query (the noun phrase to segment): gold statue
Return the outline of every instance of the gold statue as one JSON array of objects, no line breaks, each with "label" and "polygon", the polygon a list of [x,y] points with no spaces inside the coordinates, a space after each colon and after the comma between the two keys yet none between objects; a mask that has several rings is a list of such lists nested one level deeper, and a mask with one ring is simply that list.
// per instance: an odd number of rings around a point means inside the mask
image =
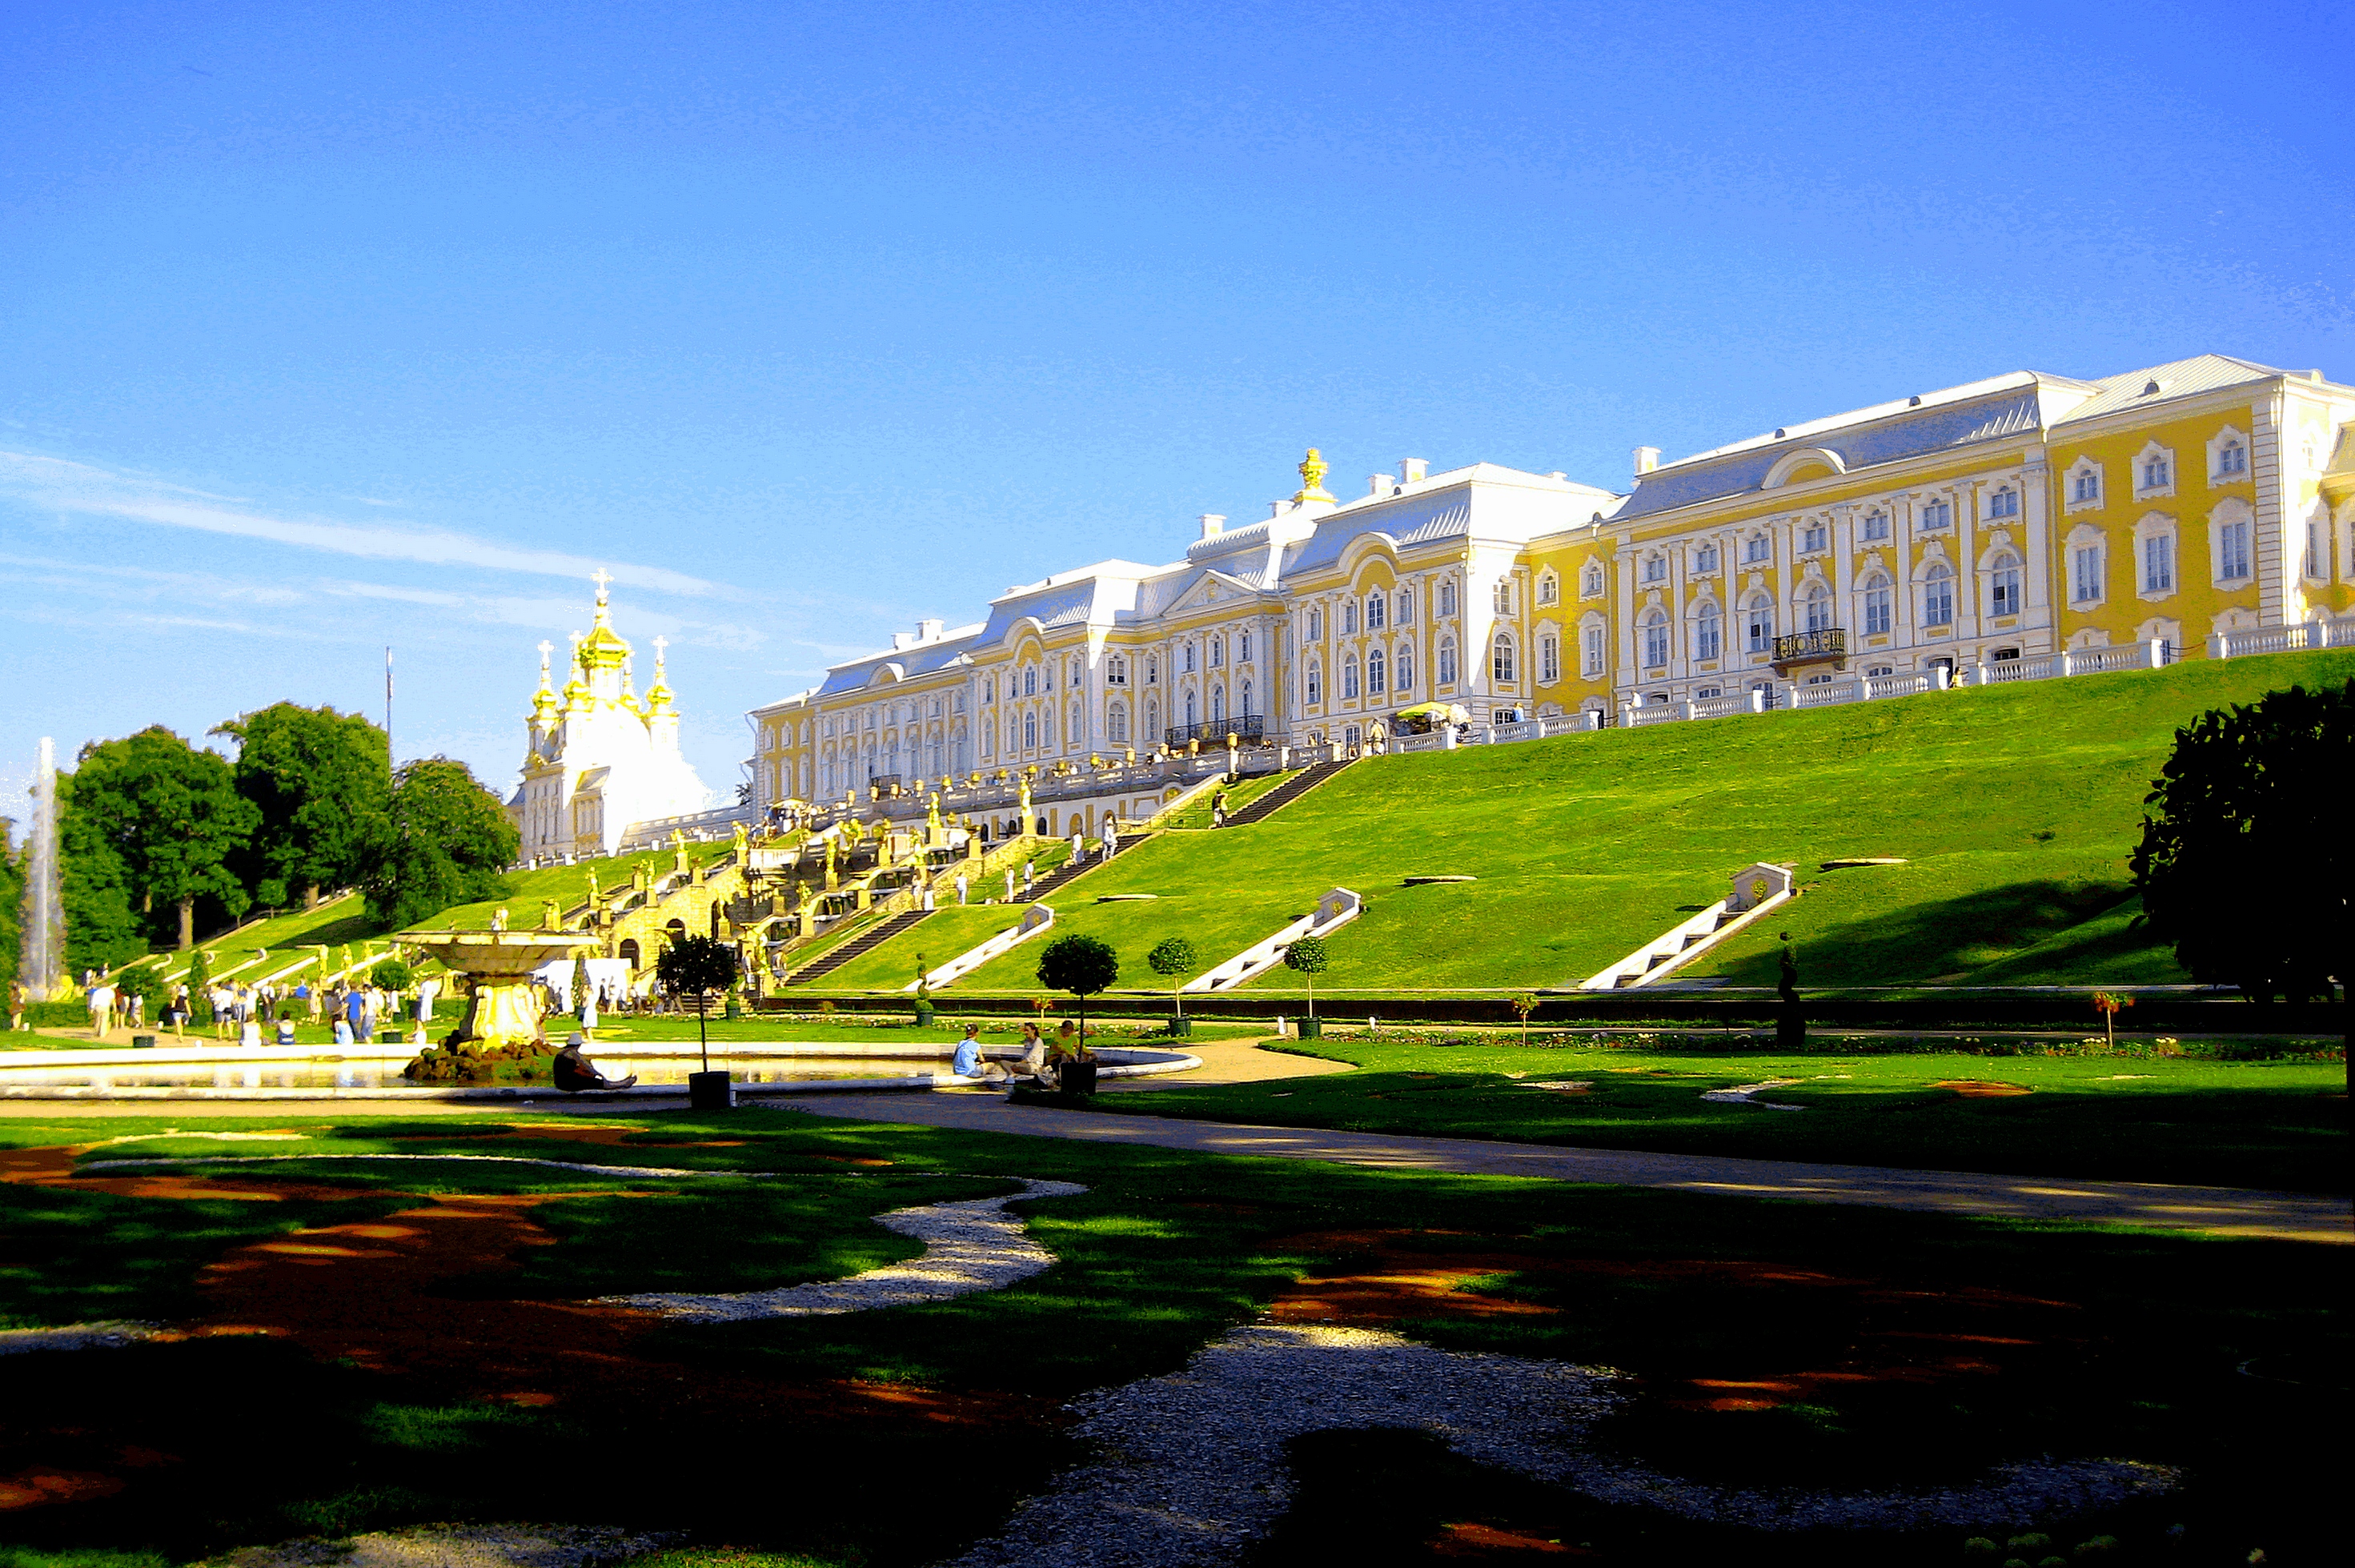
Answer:
[{"label": "gold statue", "polygon": [[1311,447],[1298,468],[1305,485],[1293,498],[1295,503],[1316,501],[1331,503],[1336,499],[1321,486],[1321,481],[1330,468],[1317,449]]}]

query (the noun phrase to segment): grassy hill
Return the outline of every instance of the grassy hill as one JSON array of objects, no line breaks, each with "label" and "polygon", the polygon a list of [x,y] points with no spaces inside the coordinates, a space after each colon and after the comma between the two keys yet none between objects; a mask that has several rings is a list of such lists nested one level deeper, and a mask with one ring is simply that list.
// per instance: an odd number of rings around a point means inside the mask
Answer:
[{"label": "grassy hill", "polygon": [[[2355,652],[2280,656],[1947,693],[1804,712],[1788,712],[1366,761],[1254,827],[1165,835],[1071,886],[1057,901],[1061,930],[1100,935],[1124,954],[1123,989],[1152,987],[1143,955],[1167,933],[1187,934],[1209,966],[1260,939],[1338,885],[1363,895],[1367,912],[1334,940],[1325,990],[1497,988],[1575,983],[1727,891],[1732,872],[1754,859],[1797,863],[1806,891],[1785,913],[1689,971],[1771,986],[1775,933],[1789,930],[1799,946],[1805,984],[2157,982],[2180,978],[2169,955],[2132,930],[2126,859],[2138,836],[2141,803],[2179,727],[2205,709],[2283,688],[2355,679]],[[935,964],[949,955],[946,929],[913,932],[863,959],[837,986],[911,973],[918,944]],[[1024,947],[985,967],[952,992],[1035,991],[1036,953]],[[1900,856],[1907,865],[1821,872],[1823,859]],[[1300,990],[1299,977],[1279,969],[1254,988],[1282,995]],[[1466,873],[1477,881],[1404,888],[1405,876]],[[1110,893],[1152,893],[1151,902],[1095,903]]]}]

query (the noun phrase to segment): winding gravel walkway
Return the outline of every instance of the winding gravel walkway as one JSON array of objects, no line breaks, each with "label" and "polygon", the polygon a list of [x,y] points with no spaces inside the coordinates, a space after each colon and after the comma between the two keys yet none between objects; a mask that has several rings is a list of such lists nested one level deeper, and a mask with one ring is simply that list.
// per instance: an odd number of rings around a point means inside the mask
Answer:
[{"label": "winding gravel walkway", "polygon": [[2342,1244],[2355,1243],[2355,1222],[2348,1199],[2251,1189],[1865,1167],[1259,1125],[1016,1104],[983,1094],[881,1095],[845,1093],[803,1096],[790,1109],[820,1115],[1190,1150],[1208,1154],[1320,1160],[1386,1169],[1500,1176],[1657,1188],[1724,1195],[1861,1204],[1935,1212],[2109,1224]]},{"label": "winding gravel walkway", "polygon": [[1021,1217],[1006,1212],[1007,1205],[1037,1198],[1081,1194],[1086,1187],[1070,1182],[1023,1179],[1024,1191],[1001,1197],[945,1202],[897,1210],[874,1217],[886,1229],[926,1243],[920,1257],[839,1279],[765,1291],[722,1294],[652,1293],[596,1297],[596,1304],[636,1307],[690,1321],[710,1322],[835,1315],[952,1298],[974,1293],[997,1290],[1051,1268],[1056,1258],[1029,1238]]},{"label": "winding gravel walkway", "polygon": [[2044,1461],[2002,1467],[1977,1485],[1878,1492],[1753,1491],[1694,1484],[1605,1458],[1586,1447],[1587,1430],[1619,1402],[1610,1371],[1500,1355],[1444,1351],[1379,1330],[1258,1323],[1235,1329],[1177,1373],[1091,1394],[1071,1406],[1083,1417],[1075,1433],[1106,1457],[1070,1471],[1018,1509],[1004,1531],[955,1560],[955,1568],[1053,1568],[1086,1564],[1186,1568],[1234,1562],[1292,1503],[1284,1445],[1302,1435],[1340,1429],[1412,1427],[1434,1433],[1463,1456],[1612,1502],[1653,1505],[1681,1516],[1772,1531],[1993,1526],[2103,1507],[2176,1485],[2174,1471],[2120,1460]]}]

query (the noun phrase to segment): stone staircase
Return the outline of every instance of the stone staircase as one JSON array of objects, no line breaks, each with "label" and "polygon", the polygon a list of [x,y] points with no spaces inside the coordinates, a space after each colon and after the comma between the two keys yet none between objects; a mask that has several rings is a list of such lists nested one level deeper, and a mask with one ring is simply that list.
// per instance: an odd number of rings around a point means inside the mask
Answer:
[{"label": "stone staircase", "polygon": [[1231,828],[1258,822],[1324,783],[1350,764],[1352,758],[1341,761],[1319,763],[1305,769],[1290,780],[1228,816],[1224,826]]},{"label": "stone staircase", "polygon": [[[1045,877],[1037,880],[1028,891],[1018,893],[1015,901],[1018,903],[1038,901],[1047,898],[1079,877],[1104,863],[1092,851],[1083,861],[1068,861]],[[1121,837],[1114,858],[1124,855],[1151,837],[1151,834],[1135,834]]]},{"label": "stone staircase", "polygon": [[1614,990],[1640,987],[1658,982],[1720,944],[1729,936],[1798,895],[1792,865],[1757,862],[1734,874],[1732,895],[1711,904],[1613,965],[1579,982],[1577,990]]},{"label": "stone staircase", "polygon": [[793,971],[783,982],[788,987],[806,984],[833,971],[925,920],[932,912],[918,910],[895,914],[870,927],[868,931],[831,949],[805,966]]}]

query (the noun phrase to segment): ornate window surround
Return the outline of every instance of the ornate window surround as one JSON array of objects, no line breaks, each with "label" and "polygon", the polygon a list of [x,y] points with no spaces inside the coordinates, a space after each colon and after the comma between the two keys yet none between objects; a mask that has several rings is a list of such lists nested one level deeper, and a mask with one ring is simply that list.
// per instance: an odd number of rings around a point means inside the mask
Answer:
[{"label": "ornate window surround", "polygon": [[[2146,443],[2131,461],[2130,469],[2133,498],[2137,501],[2175,497],[2180,474],[2174,451],[2154,440]],[[2155,458],[2161,460],[2166,464],[2167,482],[2158,486],[2147,485],[2144,482],[2149,462]]]}]

